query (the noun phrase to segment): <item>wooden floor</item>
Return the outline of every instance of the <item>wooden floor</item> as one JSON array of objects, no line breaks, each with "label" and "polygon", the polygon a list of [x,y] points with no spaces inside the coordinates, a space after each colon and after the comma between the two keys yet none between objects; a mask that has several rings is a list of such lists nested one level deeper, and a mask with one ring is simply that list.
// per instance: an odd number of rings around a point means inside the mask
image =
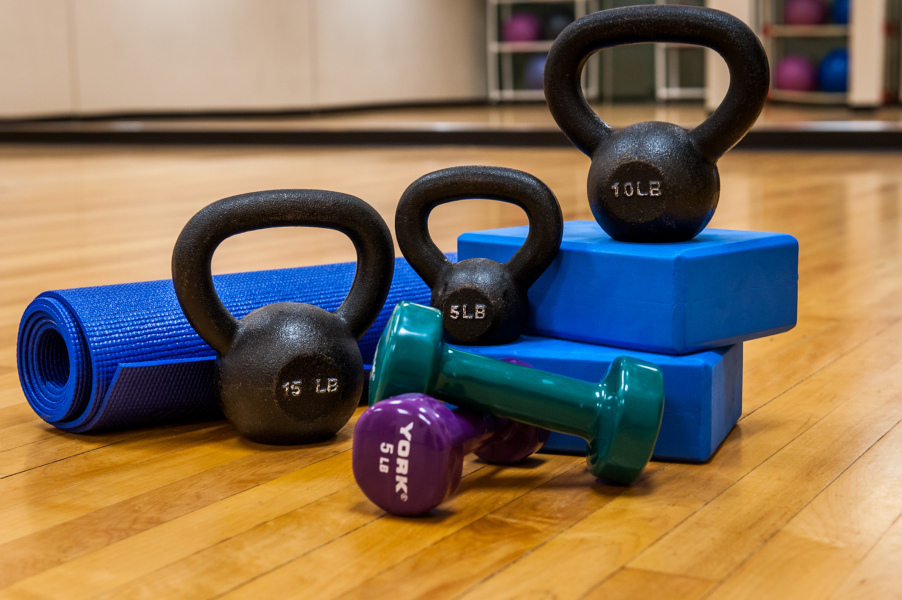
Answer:
[{"label": "wooden floor", "polygon": [[[81,435],[61,433],[37,419],[25,402],[16,375],[15,342],[18,321],[27,303],[42,290],[169,277],[171,247],[184,222],[202,206],[225,196],[261,189],[300,187],[324,188],[360,195],[392,222],[396,200],[410,182],[427,171],[458,164],[494,164],[523,169],[541,178],[557,193],[567,219],[591,219],[584,193],[589,161],[573,149],[401,148],[105,148],[0,146],[0,598],[593,598],[887,598],[902,594],[902,153],[729,153],[721,162],[722,195],[712,227],[788,232],[801,242],[799,324],[792,332],[746,344],[743,418],[711,460],[703,465],[652,463],[632,487],[607,486],[589,476],[583,458],[540,454],[522,467],[500,468],[468,460],[460,492],[439,510],[418,520],[387,516],[368,502],[353,482],[350,454],[353,419],[333,441],[306,447],[274,448],[246,442],[225,422]],[[216,255],[215,272],[225,272],[352,260],[353,247],[337,233],[296,229],[247,234],[228,241]],[[431,229],[443,250],[453,250],[458,233],[526,222],[517,209],[498,203],[470,201],[436,210]]]}]

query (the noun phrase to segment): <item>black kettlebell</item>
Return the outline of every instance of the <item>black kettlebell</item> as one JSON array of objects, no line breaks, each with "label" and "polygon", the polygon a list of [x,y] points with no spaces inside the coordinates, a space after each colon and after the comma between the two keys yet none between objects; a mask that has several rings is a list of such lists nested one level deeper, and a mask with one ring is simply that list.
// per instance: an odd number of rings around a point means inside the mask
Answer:
[{"label": "black kettlebell", "polygon": [[[756,35],[738,18],[717,10],[686,6],[645,5],[611,9],[590,14],[569,25],[552,45],[544,70],[544,90],[552,116],[573,144],[592,159],[587,188],[591,211],[602,228],[615,240],[634,242],[676,242],[692,239],[707,225],[716,209],[720,188],[716,161],[745,135],[760,114],[768,92],[770,75],[766,54]],[[580,86],[581,71],[590,54],[606,47],[645,42],[671,42],[706,46],[720,53],[730,69],[730,85],[723,102],[706,120],[691,131],[667,122],[641,122],[616,131],[601,120],[587,104]]]},{"label": "black kettlebell", "polygon": [[[244,194],[220,200],[202,209],[185,225],[174,247],[172,265],[174,290],[187,319],[198,334],[217,352],[218,385],[222,410],[240,433],[253,441],[272,444],[299,444],[332,437],[349,419],[360,401],[364,383],[363,364],[357,341],[373,323],[387,298],[394,269],[394,249],[391,234],[384,220],[373,208],[355,196],[320,190],[275,190]],[[253,230],[284,226],[311,226],[338,230],[351,238],[357,252],[357,268],[350,291],[341,306],[332,313],[312,305],[290,302],[276,303],[256,309],[239,321],[228,312],[215,291],[211,273],[211,260],[218,245],[228,237]]]},{"label": "black kettlebell", "polygon": [[[432,172],[413,182],[404,192],[397,207],[395,228],[398,244],[405,258],[432,290],[431,305],[442,311],[444,332],[450,342],[474,345],[511,343],[519,336],[528,316],[527,291],[551,263],[560,248],[563,232],[563,218],[557,199],[548,187],[532,175],[512,169],[484,166],[462,166]],[[486,258],[472,258],[452,264],[432,241],[428,231],[428,221],[431,211],[440,204],[475,198],[497,200],[515,204],[526,212],[529,222],[529,234],[522,246],[505,265]]]}]

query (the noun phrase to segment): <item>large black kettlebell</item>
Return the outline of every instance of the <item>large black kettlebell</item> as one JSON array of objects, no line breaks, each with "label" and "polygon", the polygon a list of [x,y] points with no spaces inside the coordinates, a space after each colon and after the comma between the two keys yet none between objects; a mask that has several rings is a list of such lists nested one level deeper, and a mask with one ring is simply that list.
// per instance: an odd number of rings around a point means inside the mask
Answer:
[{"label": "large black kettlebell", "polygon": [[[202,209],[185,225],[174,247],[172,262],[174,290],[187,319],[199,335],[217,352],[218,382],[222,410],[241,434],[257,442],[276,444],[298,444],[332,437],[349,419],[360,400],[364,383],[363,364],[357,341],[375,321],[388,295],[394,269],[394,249],[391,234],[384,221],[374,209],[355,196],[320,190],[275,190],[244,194],[220,200]],[[284,226],[311,226],[338,230],[351,238],[357,252],[357,268],[352,286],[342,305],[332,313],[312,305],[290,302],[276,303],[256,309],[239,321],[228,312],[215,291],[211,274],[211,260],[218,245],[228,237],[253,230]]]},{"label": "large black kettlebell", "polygon": [[[432,290],[431,305],[442,312],[444,330],[449,342],[476,345],[511,343],[519,336],[528,316],[527,290],[549,266],[559,250],[563,233],[563,218],[557,199],[548,187],[532,175],[512,169],[484,166],[462,166],[435,171],[416,180],[404,192],[397,207],[395,228],[398,244],[407,261]],[[428,231],[428,221],[431,211],[440,204],[475,198],[497,200],[515,204],[527,212],[529,232],[523,245],[506,264],[483,258],[472,258],[452,264],[432,241]]]},{"label": "large black kettlebell", "polygon": [[[592,159],[588,180],[588,196],[591,209],[600,226],[615,240],[635,242],[672,242],[690,240],[706,226],[716,209],[720,188],[716,161],[745,135],[760,114],[769,89],[769,68],[766,54],[757,37],[742,21],[726,13],[710,9],[685,6],[645,5],[611,9],[590,14],[569,25],[554,42],[545,64],[544,90],[552,116],[573,144]],[[690,131],[673,124],[661,122],[641,122],[616,131],[600,119],[587,104],[580,86],[581,71],[590,53],[604,48],[643,42],[672,42],[707,46],[722,55],[730,70],[730,85],[722,104],[702,123]]]}]

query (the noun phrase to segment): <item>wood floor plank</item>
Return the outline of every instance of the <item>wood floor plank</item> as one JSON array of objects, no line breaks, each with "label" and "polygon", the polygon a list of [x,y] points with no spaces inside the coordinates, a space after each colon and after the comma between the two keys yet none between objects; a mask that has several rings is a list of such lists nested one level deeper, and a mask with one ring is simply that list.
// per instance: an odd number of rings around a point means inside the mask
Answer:
[{"label": "wood floor plank", "polygon": [[58,492],[74,485],[131,465],[135,465],[186,447],[203,442],[211,432],[223,431],[229,427],[222,422],[200,424],[185,424],[134,431],[135,435],[117,443],[104,446],[95,450],[50,463],[0,479],[0,494],[4,499],[3,506],[7,507],[25,501],[29,501],[49,493]]},{"label": "wood floor plank", "polygon": [[34,412],[28,404],[22,401],[0,409],[0,431],[9,427],[20,425],[26,423],[34,423],[39,426],[39,421]]},{"label": "wood floor plank", "polygon": [[[757,357],[744,358],[743,387],[743,416],[748,414],[844,355],[894,323],[891,319],[876,319],[851,322],[830,322],[805,335],[795,343],[777,345],[769,342],[770,338],[758,342]],[[767,346],[767,354],[761,355],[761,346]]]},{"label": "wood floor plank", "polygon": [[[151,600],[176,597],[185,600],[214,598],[279,567],[292,559],[310,552],[383,516],[383,512],[365,499],[357,486],[349,486],[312,503],[263,523],[246,532],[227,539],[198,552],[94,597],[95,600],[126,598]],[[335,510],[338,506],[351,510]]]},{"label": "wood floor plank", "polygon": [[223,426],[217,433],[209,435],[203,440],[179,450],[156,457],[139,464],[122,468],[108,475],[101,475],[59,491],[42,495],[24,504],[16,504],[0,509],[0,521],[8,524],[0,532],[0,544],[29,535],[193,475],[250,454],[255,451],[236,436],[233,430]]},{"label": "wood floor plank", "polygon": [[[719,581],[727,576],[787,523],[791,518],[902,419],[902,405],[898,401],[902,385],[895,373],[890,372],[866,382],[855,381],[855,389],[843,390],[835,386],[835,393],[848,394],[845,402],[688,519],[630,563],[632,567]],[[879,337],[885,339],[899,334],[902,328],[894,327]]]},{"label": "wood floor plank", "polygon": [[581,597],[623,566],[631,558],[730,484],[729,479],[714,470],[690,470],[685,466],[670,465],[650,475],[645,483],[646,493],[626,492],[559,534],[461,596],[466,599],[493,598],[553,597],[563,599]]},{"label": "wood floor plank", "polygon": [[343,452],[224,499],[212,505],[199,509],[20,581],[0,591],[0,598],[10,597],[57,598],[62,594],[74,600],[81,600],[107,591],[280,516],[353,485],[349,478],[350,462]]},{"label": "wood floor plank", "polygon": [[[559,598],[578,598],[621,567],[648,568],[634,558],[673,531],[680,530],[698,512],[815,425],[849,402],[858,390],[859,381],[849,375],[863,359],[895,364],[902,360],[902,351],[894,341],[902,325],[897,325],[892,331],[884,331],[881,340],[863,345],[847,355],[846,360],[838,361],[743,419],[728,437],[707,468],[675,464],[649,477],[650,484],[661,493],[627,498],[618,498],[535,550],[528,556],[497,574],[465,597],[515,598],[525,594],[542,592],[555,594]],[[649,570],[705,579],[716,579],[688,569],[656,569],[653,564]],[[541,567],[553,563],[568,573],[567,581],[559,581],[555,573]],[[693,529],[684,529],[680,539],[700,537]],[[683,550],[677,543],[667,545],[677,555]],[[726,558],[719,555],[713,560],[715,565],[726,564]],[[836,384],[845,380],[848,395]],[[729,551],[711,541],[717,548],[729,557]]]},{"label": "wood floor plank", "polygon": [[[519,559],[561,531],[566,529],[619,496],[648,493],[645,479],[664,466],[659,464],[651,467],[628,489],[622,486],[600,484],[581,466],[552,479],[534,490],[459,530],[420,552],[400,562],[346,594],[341,598],[455,598]],[[455,561],[448,561],[449,556],[457,557]]]},{"label": "wood floor plank", "polygon": [[850,600],[882,598],[899,598],[902,587],[902,576],[899,571],[899,566],[902,562],[902,517],[900,517],[867,555],[864,559],[830,597],[836,599],[846,599]]},{"label": "wood floor plank", "polygon": [[49,438],[58,436],[58,432],[53,427],[35,419],[30,419],[25,422],[5,428],[0,439],[0,453]]},{"label": "wood floor plank", "polygon": [[[100,549],[255,487],[346,451],[347,444],[329,442],[300,448],[288,448],[278,451],[256,452],[114,504],[0,546],[0,562],[7,567],[0,571],[0,589],[13,583]],[[150,578],[153,582],[161,582],[161,576],[156,575]]]},{"label": "wood floor plank", "polygon": [[120,431],[108,433],[100,433],[88,435],[75,435],[56,430],[51,430],[52,436],[23,446],[0,452],[0,479],[55,462],[90,452],[122,441],[138,435],[133,431]]},{"label": "wood floor plank", "polygon": [[902,425],[897,425],[875,444],[807,505],[746,562],[735,571],[708,597],[712,599],[743,598],[829,597],[844,581],[902,513]]},{"label": "wood floor plank", "polygon": [[[422,550],[435,544],[449,535],[522,496],[556,476],[576,467],[580,459],[556,455],[547,455],[542,458],[545,467],[527,476],[497,467],[486,467],[469,479],[468,484],[443,510],[421,519],[408,519],[388,517],[375,521],[240,587],[222,597],[232,600],[278,595],[289,598],[331,598],[343,593]],[[517,485],[504,485],[506,478],[517,480]],[[328,579],[317,576],[325,570],[330,572]],[[480,485],[488,480],[491,485]]]},{"label": "wood floor plank", "polygon": [[696,600],[704,597],[707,592],[713,587],[714,582],[706,580],[661,573],[630,568],[619,569],[615,574],[584,596],[584,600],[625,600],[639,598],[666,598],[670,600]]},{"label": "wood floor plank", "polygon": [[788,332],[748,341],[743,343],[743,349],[744,359],[747,364],[753,365],[770,357],[777,352],[781,352],[796,346],[804,346],[805,341],[811,337],[837,323],[835,319],[808,317],[800,321]]},{"label": "wood floor plank", "polygon": [[[349,486],[312,503],[260,524],[248,530],[108,591],[96,598],[155,598],[177,596],[183,599],[195,598],[199,600],[223,594],[259,576],[267,573],[386,514],[367,500],[356,485]],[[466,477],[485,465],[468,461],[464,465],[464,487],[468,485]],[[337,510],[340,506],[348,510]]]},{"label": "wood floor plank", "polygon": [[18,375],[14,366],[0,368],[0,409],[4,409],[26,403],[26,400],[21,390]]}]

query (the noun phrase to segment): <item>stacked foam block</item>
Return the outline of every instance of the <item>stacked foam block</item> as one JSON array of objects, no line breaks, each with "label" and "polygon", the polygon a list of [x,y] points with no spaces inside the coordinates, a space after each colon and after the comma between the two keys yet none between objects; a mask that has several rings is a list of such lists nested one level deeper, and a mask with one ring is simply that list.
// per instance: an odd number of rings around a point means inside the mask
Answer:
[{"label": "stacked foam block", "polygon": [[[660,460],[699,462],[708,460],[738,421],[742,408],[742,342],[787,331],[795,325],[797,313],[798,243],[790,234],[707,229],[692,240],[678,243],[638,244],[613,241],[594,221],[566,222],[561,250],[554,262],[529,291],[530,315],[524,335],[512,344],[493,346],[460,346],[469,351],[497,358],[517,358],[541,369],[593,382],[601,381],[613,359],[624,354],[659,364],[664,376],[665,404],[663,421],[653,458]],[[483,257],[506,263],[527,238],[528,226],[462,234],[458,241],[458,259]],[[544,449],[572,453],[586,453],[586,441],[572,436],[554,433]]]}]

